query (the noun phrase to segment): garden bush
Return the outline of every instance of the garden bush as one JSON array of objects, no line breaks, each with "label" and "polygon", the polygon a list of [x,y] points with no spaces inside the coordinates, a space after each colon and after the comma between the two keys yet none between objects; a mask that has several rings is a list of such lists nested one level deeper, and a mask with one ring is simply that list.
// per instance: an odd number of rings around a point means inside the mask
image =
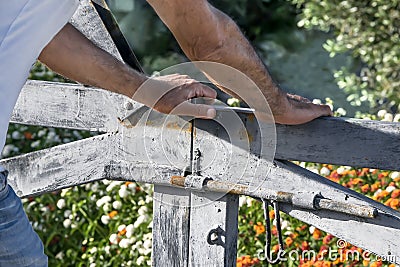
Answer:
[{"label": "garden bush", "polygon": [[375,110],[383,108],[395,111],[399,108],[400,93],[398,89],[400,85],[400,0],[376,0],[368,1],[346,0],[291,0],[300,9],[301,18],[297,25],[310,29],[316,29],[333,32],[335,38],[326,41],[324,46],[331,56],[341,53],[349,53],[360,62],[358,68],[354,70],[343,68],[334,73],[339,86],[349,94],[348,99],[353,105],[360,106],[363,102],[368,104]]}]

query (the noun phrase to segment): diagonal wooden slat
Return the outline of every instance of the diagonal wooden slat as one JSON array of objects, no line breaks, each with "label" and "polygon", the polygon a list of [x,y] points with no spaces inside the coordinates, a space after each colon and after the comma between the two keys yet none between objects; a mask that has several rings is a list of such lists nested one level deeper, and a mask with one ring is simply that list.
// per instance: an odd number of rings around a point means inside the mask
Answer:
[{"label": "diagonal wooden slat", "polygon": [[400,213],[384,205],[320,176],[293,164],[286,162],[277,162],[277,166],[270,174],[278,181],[280,178],[282,186],[274,185],[273,189],[286,187],[286,188],[295,186],[294,190],[302,191],[300,181],[306,187],[317,192],[321,192],[324,197],[348,203],[363,203],[378,209],[378,215],[374,218],[362,218],[352,215],[332,212],[328,210],[318,210],[302,209],[289,204],[281,203],[281,209],[291,216],[343,239],[349,243],[386,258],[389,262],[398,263],[400,260],[400,248],[397,243],[400,238]]},{"label": "diagonal wooden slat", "polygon": [[8,159],[1,160],[0,164],[10,171],[8,181],[18,195],[23,196],[36,195],[57,190],[68,187],[106,178],[104,170],[113,152],[113,146],[116,138],[116,134],[105,134],[66,144]]},{"label": "diagonal wooden slat", "polygon": [[144,105],[136,102],[125,96],[100,89],[94,88],[88,88],[81,85],[38,81],[31,80],[26,83],[20,95],[15,107],[10,122],[51,127],[67,128],[94,131],[105,132],[116,131],[120,124],[119,119],[124,117],[128,114],[137,110]]}]

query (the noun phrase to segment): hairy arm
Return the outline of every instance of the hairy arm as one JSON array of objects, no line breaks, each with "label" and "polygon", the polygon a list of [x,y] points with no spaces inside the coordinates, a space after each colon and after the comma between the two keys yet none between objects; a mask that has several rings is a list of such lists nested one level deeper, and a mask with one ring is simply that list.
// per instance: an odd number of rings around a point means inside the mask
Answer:
[{"label": "hairy arm", "polygon": [[216,94],[214,90],[195,81],[186,76],[178,75],[173,75],[163,76],[151,79],[142,74],[137,72],[115,58],[105,51],[96,46],[81,33],[71,25],[67,24],[50,42],[43,50],[38,59],[53,70],[70,79],[81,83],[106,89],[110,91],[125,95],[159,111],[165,113],[172,113],[186,115],[191,115],[197,117],[212,118],[215,114],[215,110],[206,105],[193,105],[186,100],[197,97],[202,97],[215,98]]},{"label": "hairy arm", "polygon": [[[205,0],[147,0],[155,10],[163,21],[172,32],[187,56],[194,61],[209,61],[221,63],[228,65],[244,73],[257,85],[268,102],[273,113],[276,122],[287,124],[297,124],[306,122],[320,116],[331,115],[329,107],[325,106],[315,105],[303,98],[298,96],[289,95],[282,91],[273,80],[267,69],[253,48],[237,26],[227,15],[212,6]],[[237,94],[227,89],[229,93],[236,96]],[[218,77],[214,76],[211,78],[218,82]]]}]

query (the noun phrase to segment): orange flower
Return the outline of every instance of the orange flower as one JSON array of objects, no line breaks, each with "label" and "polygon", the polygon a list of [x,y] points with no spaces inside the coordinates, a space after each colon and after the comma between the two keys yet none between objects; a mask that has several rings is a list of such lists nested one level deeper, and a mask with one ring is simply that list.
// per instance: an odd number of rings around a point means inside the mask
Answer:
[{"label": "orange flower", "polygon": [[329,244],[333,238],[334,236],[330,234],[326,235],[323,239],[323,244]]},{"label": "orange flower", "polygon": [[392,191],[391,198],[398,198],[400,195],[400,189],[396,189]]},{"label": "orange flower", "polygon": [[288,247],[292,245],[293,243],[293,239],[291,237],[287,237],[285,240],[286,247],[287,245]]},{"label": "orange flower", "polygon": [[399,204],[399,199],[391,199],[390,206],[391,208],[396,209],[398,208]]},{"label": "orange flower", "polygon": [[29,132],[24,132],[24,137],[29,140],[31,140],[33,137],[31,133]]},{"label": "orange flower", "polygon": [[118,213],[118,212],[114,210],[112,211],[107,215],[110,217],[111,218],[115,217]]},{"label": "orange flower", "polygon": [[352,185],[356,185],[360,183],[363,183],[363,179],[359,178],[353,178],[355,179],[351,179],[351,181]]},{"label": "orange flower", "polygon": [[324,261],[322,266],[325,267],[331,267],[332,263],[328,261]]},{"label": "orange flower", "polygon": [[379,187],[379,183],[373,183],[375,184],[371,185],[371,192],[373,192],[377,191]]},{"label": "orange flower", "polygon": [[272,219],[275,217],[275,212],[276,211],[272,210],[270,211],[269,212],[269,218]]},{"label": "orange flower", "polygon": [[261,222],[257,222],[257,224],[253,226],[254,230],[256,231],[256,235],[259,235],[265,232],[265,227]]},{"label": "orange flower", "polygon": [[315,229],[313,233],[313,238],[316,240],[320,239],[322,233],[321,232],[319,229]]},{"label": "orange flower", "polygon": [[309,250],[310,248],[310,247],[307,241],[303,241],[301,246],[301,250],[304,251],[305,250]]},{"label": "orange flower", "polygon": [[367,193],[370,189],[370,185],[368,184],[366,184],[361,187],[361,191],[364,193]]},{"label": "orange flower", "polygon": [[125,227],[124,229],[123,229],[120,231],[118,233],[119,236],[124,236],[125,235],[127,231]]},{"label": "orange flower", "polygon": [[132,182],[129,181],[125,182],[125,185],[128,186],[130,186],[128,185],[134,183]]},{"label": "orange flower", "polygon": [[275,245],[272,247],[272,251],[275,253],[277,253],[279,251],[280,247],[279,245]]}]

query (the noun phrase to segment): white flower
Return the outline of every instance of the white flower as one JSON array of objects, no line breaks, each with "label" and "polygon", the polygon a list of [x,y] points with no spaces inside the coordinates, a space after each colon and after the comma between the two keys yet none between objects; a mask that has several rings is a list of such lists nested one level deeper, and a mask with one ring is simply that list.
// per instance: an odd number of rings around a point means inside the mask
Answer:
[{"label": "white flower", "polygon": [[382,191],[382,189],[378,189],[374,194],[374,196],[375,196],[379,195]]},{"label": "white flower", "polygon": [[152,238],[152,233],[151,232],[143,235],[143,240],[151,240]]},{"label": "white flower", "polygon": [[151,249],[152,245],[152,241],[148,239],[149,240],[145,240],[143,243],[143,247],[146,249]]},{"label": "white flower", "polygon": [[391,113],[387,113],[383,116],[385,117],[381,120],[383,121],[392,122],[393,120],[393,115]]},{"label": "white flower", "polygon": [[57,253],[55,257],[56,259],[63,260],[63,259],[65,255],[63,251],[62,251],[58,253]]},{"label": "white flower", "polygon": [[115,201],[114,201],[112,205],[114,209],[119,210],[122,206],[122,205],[121,201],[117,201],[119,200]]},{"label": "white flower", "polygon": [[247,206],[250,207],[252,206],[253,199],[249,197],[247,197],[246,202]]},{"label": "white flower", "polygon": [[96,182],[94,183],[92,183],[91,186],[91,191],[93,192],[97,192],[99,187],[98,183]]},{"label": "white flower", "polygon": [[72,214],[71,210],[65,210],[64,213],[64,217],[66,218],[70,218],[68,217]]},{"label": "white flower", "polygon": [[123,239],[119,242],[119,246],[122,248],[128,248],[130,244],[130,243],[129,239],[123,238],[125,239]]},{"label": "white flower", "polygon": [[117,234],[111,234],[109,238],[110,243],[113,244],[118,244],[118,238]]},{"label": "white flower", "polygon": [[13,140],[14,139],[16,140],[21,139],[22,135],[19,131],[14,131],[11,136]]},{"label": "white flower", "polygon": [[95,264],[94,262],[90,264],[89,267],[96,267],[96,262]]},{"label": "white flower", "polygon": [[89,252],[92,254],[94,254],[98,251],[97,247],[92,247]]},{"label": "white flower", "polygon": [[40,143],[40,140],[39,140],[32,142],[31,145],[32,148],[36,148],[39,147]]},{"label": "white flower", "polygon": [[123,182],[119,181],[113,181],[107,186],[106,191],[109,192],[115,187],[121,184]]},{"label": "white flower", "polygon": [[345,168],[341,166],[342,167],[340,167],[336,170],[339,175],[341,175],[345,172]]},{"label": "white flower", "polygon": [[134,191],[136,191],[136,184],[134,183],[129,183],[128,186],[128,188]]},{"label": "white flower", "polygon": [[149,266],[152,266],[152,259],[148,259],[150,260],[147,260],[146,264]]},{"label": "white flower", "polygon": [[320,174],[323,176],[328,176],[330,174],[330,170],[326,167],[322,167],[320,171]]},{"label": "white flower", "polygon": [[387,113],[387,111],[385,110],[379,110],[377,114],[378,117],[383,118]]},{"label": "white flower", "polygon": [[65,219],[63,223],[63,224],[65,228],[69,228],[71,225],[72,221],[69,219]]},{"label": "white flower", "polygon": [[103,196],[103,197],[96,201],[96,205],[97,207],[101,207],[107,203],[111,202],[111,200],[112,200],[110,196]]},{"label": "white flower", "polygon": [[128,189],[127,191],[127,187],[128,186],[124,185],[119,189],[119,196],[122,198],[124,198],[128,196],[129,194]]},{"label": "white flower", "polygon": [[230,106],[236,105],[235,106],[240,104],[240,101],[238,99],[234,98],[230,98],[227,100],[227,104]]},{"label": "white flower", "polygon": [[134,228],[137,228],[138,227],[147,220],[147,215],[140,215],[137,220],[136,220],[134,224]]},{"label": "white flower", "polygon": [[151,221],[148,226],[148,228],[152,229],[153,227],[153,221]]},{"label": "white flower", "polygon": [[310,226],[309,229],[310,234],[313,234],[316,228],[314,226]]},{"label": "white flower", "polygon": [[393,186],[388,186],[388,188],[387,186],[385,190],[390,193],[391,192],[397,188]]},{"label": "white flower", "polygon": [[103,207],[103,210],[106,212],[110,212],[112,208],[112,205],[109,203],[105,203]]},{"label": "white flower", "polygon": [[242,195],[239,197],[239,207],[242,207],[246,202],[246,197]]},{"label": "white flower", "polygon": [[139,206],[143,206],[147,203],[142,199],[140,199],[137,204]]},{"label": "white flower", "polygon": [[133,224],[129,224],[126,228],[126,235],[129,239],[132,235],[134,230],[134,228]]},{"label": "white flower", "polygon": [[82,245],[85,245],[83,246],[87,245],[88,241],[86,238],[83,242],[82,240]]},{"label": "white flower", "polygon": [[146,206],[142,206],[138,209],[138,213],[139,215],[143,215],[147,214],[148,209],[147,208]]},{"label": "white flower", "polygon": [[391,173],[390,176],[391,179],[395,179],[400,178],[400,172],[395,171]]},{"label": "white flower", "polygon": [[68,189],[62,189],[61,193],[61,197],[65,197],[66,195],[70,190],[70,188],[66,188]]},{"label": "white flower", "polygon": [[65,199],[62,198],[58,200],[56,205],[58,205],[56,206],[60,209],[62,209],[66,206],[66,202]]},{"label": "white flower", "polygon": [[301,162],[299,166],[303,168],[306,168],[306,163],[305,162]]},{"label": "white flower", "polygon": [[111,247],[107,245],[107,246],[104,247],[104,252],[105,250],[106,254],[110,254],[110,251]]},{"label": "white flower", "polygon": [[110,217],[108,215],[105,215],[101,216],[101,222],[105,225],[107,225],[110,221]]},{"label": "white flower", "polygon": [[149,195],[147,195],[145,201],[147,203],[151,203],[153,200],[153,198]]},{"label": "white flower", "polygon": [[289,225],[289,222],[287,220],[283,220],[281,223],[281,229],[287,229]]},{"label": "white flower", "polygon": [[142,265],[145,261],[145,257],[143,256],[139,256],[136,261],[137,266],[138,265]]},{"label": "white flower", "polygon": [[394,117],[393,122],[399,122],[400,120],[400,114],[396,114]]},{"label": "white flower", "polygon": [[347,114],[346,110],[345,110],[342,108],[338,108],[336,111],[339,115],[344,116]]},{"label": "white flower", "polygon": [[322,104],[322,101],[319,99],[313,99],[312,102],[313,104],[317,104],[318,105]]}]

